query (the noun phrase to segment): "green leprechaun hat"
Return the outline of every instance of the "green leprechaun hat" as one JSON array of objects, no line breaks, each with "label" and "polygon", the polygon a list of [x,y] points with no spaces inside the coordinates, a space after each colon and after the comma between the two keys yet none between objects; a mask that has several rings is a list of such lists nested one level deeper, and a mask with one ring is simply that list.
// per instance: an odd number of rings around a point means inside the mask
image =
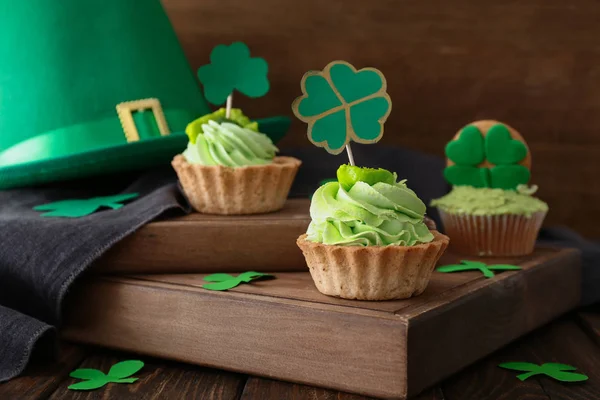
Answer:
[{"label": "green leprechaun hat", "polygon": [[[24,1],[0,0],[0,120],[0,189],[34,185],[49,182],[145,168],[161,164],[168,165],[173,156],[185,149],[187,138],[183,131],[189,122],[211,111],[185,58],[176,36],[159,0],[28,0]],[[287,124],[276,118],[258,121],[261,130],[279,136],[283,134],[272,130],[287,130]]]}]

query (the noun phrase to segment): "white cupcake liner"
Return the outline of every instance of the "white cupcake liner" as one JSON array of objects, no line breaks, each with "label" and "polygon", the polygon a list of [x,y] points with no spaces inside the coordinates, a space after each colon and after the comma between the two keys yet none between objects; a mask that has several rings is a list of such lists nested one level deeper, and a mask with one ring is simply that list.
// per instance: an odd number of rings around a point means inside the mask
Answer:
[{"label": "white cupcake liner", "polygon": [[545,211],[535,213],[530,216],[510,214],[483,216],[447,213],[440,209],[440,214],[444,227],[445,233],[452,239],[451,248],[453,252],[473,256],[519,256],[529,254],[533,252],[538,233],[546,215]]}]

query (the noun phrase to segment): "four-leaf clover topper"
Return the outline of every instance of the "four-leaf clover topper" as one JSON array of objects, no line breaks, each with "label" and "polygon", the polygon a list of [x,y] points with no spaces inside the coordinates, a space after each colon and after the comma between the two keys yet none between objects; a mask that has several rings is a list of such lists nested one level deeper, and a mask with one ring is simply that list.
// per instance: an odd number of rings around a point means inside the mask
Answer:
[{"label": "four-leaf clover topper", "polygon": [[198,77],[204,88],[205,98],[214,105],[221,105],[227,101],[227,110],[231,110],[233,93],[235,89],[248,97],[255,98],[263,96],[268,92],[270,87],[268,77],[268,64],[264,59],[251,57],[249,48],[244,42],[235,42],[230,45],[217,45],[210,54],[210,64],[198,68]]},{"label": "four-leaf clover topper", "polygon": [[447,166],[444,171],[444,177],[451,184],[457,186],[466,185],[481,188],[485,187],[516,190],[519,185],[526,185],[530,179],[531,156],[525,140],[517,131],[505,124],[490,120],[485,120],[472,123],[461,129],[447,145],[445,151],[447,158]]},{"label": "four-leaf clover topper", "polygon": [[380,140],[384,130],[383,126],[391,111],[391,100],[386,91],[387,85],[384,75],[378,70],[374,68],[365,68],[358,70],[348,62],[342,61],[333,61],[327,65],[323,71],[309,71],[302,77],[301,86],[303,95],[295,100],[292,105],[293,111],[297,118],[308,124],[308,138],[316,146],[325,148],[330,154],[339,154],[347,147],[351,164],[354,165],[352,154],[348,145],[351,140],[360,143],[374,143]]}]

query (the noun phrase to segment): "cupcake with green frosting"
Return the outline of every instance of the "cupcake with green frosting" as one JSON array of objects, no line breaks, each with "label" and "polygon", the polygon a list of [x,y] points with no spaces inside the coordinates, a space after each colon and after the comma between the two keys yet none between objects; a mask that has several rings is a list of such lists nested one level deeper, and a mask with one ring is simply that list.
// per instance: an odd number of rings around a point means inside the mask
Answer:
[{"label": "cupcake with green frosting", "polygon": [[441,198],[433,200],[431,205],[438,208],[446,233],[452,240],[452,249],[458,253],[477,256],[517,256],[529,254],[533,251],[536,239],[548,210],[548,204],[533,196],[538,187],[529,188],[531,157],[527,144],[521,135],[510,126],[496,121],[478,121],[463,127],[446,147],[448,165],[444,172],[445,179],[454,186],[451,192]]},{"label": "cupcake with green frosting", "polygon": [[296,174],[301,162],[295,158],[276,156],[278,150],[269,137],[258,131],[258,124],[249,120],[239,109],[232,109],[228,119],[225,115],[225,109],[221,109],[213,113],[202,117],[190,123],[186,129],[189,142],[184,152],[174,158],[172,164],[178,176],[182,188],[192,207],[197,211],[202,213],[232,215],[266,213],[281,209],[284,205]]},{"label": "cupcake with green frosting", "polygon": [[382,169],[373,169],[342,165],[337,171],[338,181],[329,182],[318,188],[311,200],[310,214],[312,220],[306,233],[298,238],[297,242],[304,255],[317,289],[327,295],[350,299],[371,300],[385,300],[406,298],[421,294],[427,286],[436,263],[448,245],[449,238],[434,230],[430,230],[425,222],[426,206],[407,185],[405,181],[398,181],[396,174]]}]

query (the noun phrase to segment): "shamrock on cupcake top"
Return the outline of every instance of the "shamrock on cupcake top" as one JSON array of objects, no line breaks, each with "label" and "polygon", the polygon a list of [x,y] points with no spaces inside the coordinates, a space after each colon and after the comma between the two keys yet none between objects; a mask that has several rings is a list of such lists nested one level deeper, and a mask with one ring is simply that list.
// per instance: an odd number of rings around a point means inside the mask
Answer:
[{"label": "shamrock on cupcake top", "polygon": [[517,131],[505,124],[495,121],[479,121],[468,125],[459,131],[453,140],[447,144],[445,151],[448,161],[448,165],[444,171],[444,177],[451,184],[455,186],[471,186],[477,188],[495,188],[509,190],[515,190],[520,185],[526,185],[530,179],[531,156],[525,141]]}]

